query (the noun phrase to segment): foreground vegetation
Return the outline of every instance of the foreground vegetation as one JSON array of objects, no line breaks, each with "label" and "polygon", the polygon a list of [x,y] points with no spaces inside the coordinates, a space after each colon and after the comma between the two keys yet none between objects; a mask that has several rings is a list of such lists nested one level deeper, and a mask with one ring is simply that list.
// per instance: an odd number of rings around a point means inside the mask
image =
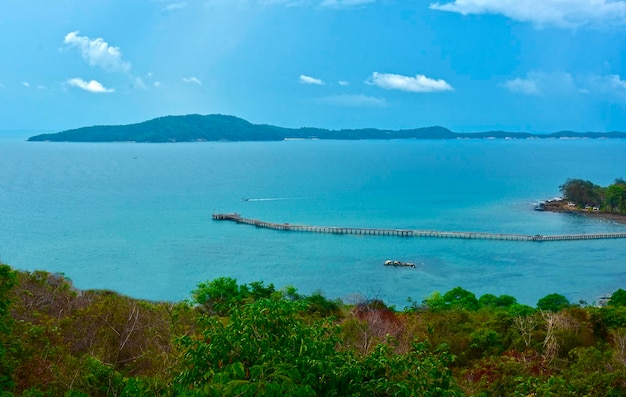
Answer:
[{"label": "foreground vegetation", "polygon": [[0,264],[0,396],[211,396],[234,395],[423,396],[621,396],[626,394],[626,291],[617,290],[604,308],[570,303],[563,295],[551,294],[538,301],[536,308],[516,303],[515,297],[487,295],[479,297],[459,287],[443,294],[435,292],[422,302],[412,302],[400,312],[375,299],[360,299],[350,304],[329,300],[317,293],[305,297],[292,287],[280,290],[260,282],[241,285],[227,277],[199,284],[189,301],[175,303],[139,301],[108,291],[79,291],[62,275],[39,272],[19,272]]}]

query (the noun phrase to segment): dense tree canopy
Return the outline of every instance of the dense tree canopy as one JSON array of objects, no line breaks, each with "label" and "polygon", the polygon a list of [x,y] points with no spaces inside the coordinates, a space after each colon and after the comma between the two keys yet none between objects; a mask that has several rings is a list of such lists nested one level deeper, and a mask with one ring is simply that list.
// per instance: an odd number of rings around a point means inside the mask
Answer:
[{"label": "dense tree canopy", "polygon": [[590,181],[579,179],[568,179],[564,184],[560,186],[560,190],[564,198],[580,207],[593,206],[600,208],[604,211],[626,214],[626,181],[619,177],[615,182],[607,187],[603,187],[596,185]]},{"label": "dense tree canopy", "polygon": [[486,294],[478,298],[471,292],[458,287],[444,293],[434,293],[420,305],[415,303],[400,313],[377,299],[362,299],[352,305],[326,299],[319,291],[307,297],[291,287],[280,290],[260,282],[241,284],[228,277],[199,284],[189,302],[172,303],[139,301],[108,291],[78,291],[63,276],[41,272],[15,272],[7,266],[0,266],[0,370],[0,396],[254,396],[258,395],[341,396],[495,396],[562,395],[613,396],[626,395],[626,309],[622,290],[617,290],[606,308],[572,305],[563,295],[550,294],[538,301],[537,309],[519,304],[513,296]]}]

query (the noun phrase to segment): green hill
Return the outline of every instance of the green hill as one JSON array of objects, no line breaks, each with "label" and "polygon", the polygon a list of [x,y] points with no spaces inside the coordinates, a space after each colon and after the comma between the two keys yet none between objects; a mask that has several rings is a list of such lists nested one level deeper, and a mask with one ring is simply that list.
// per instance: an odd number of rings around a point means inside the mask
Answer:
[{"label": "green hill", "polygon": [[43,134],[31,137],[27,141],[86,142],[113,142],[120,141],[143,142],[190,142],[213,141],[278,141],[288,139],[331,139],[348,140],[371,139],[462,139],[511,138],[521,139],[536,138],[626,138],[626,132],[592,133],[561,132],[547,135],[498,131],[471,133],[456,133],[446,128],[438,126],[399,130],[363,129],[352,129],[332,130],[317,128],[286,128],[261,124],[253,124],[243,119],[233,116],[215,114],[211,115],[166,116],[134,124],[124,125],[83,127],[50,134]]}]

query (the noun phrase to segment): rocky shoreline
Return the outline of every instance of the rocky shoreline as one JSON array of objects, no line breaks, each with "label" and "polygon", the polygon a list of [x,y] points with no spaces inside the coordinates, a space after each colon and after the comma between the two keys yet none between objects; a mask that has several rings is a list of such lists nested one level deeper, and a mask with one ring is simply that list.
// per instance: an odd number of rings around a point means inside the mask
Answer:
[{"label": "rocky shoreline", "polygon": [[556,200],[552,199],[541,203],[535,207],[537,210],[554,212],[578,214],[579,215],[605,219],[620,223],[626,224],[626,215],[601,211],[592,207],[587,209],[582,209],[572,205],[565,200]]}]

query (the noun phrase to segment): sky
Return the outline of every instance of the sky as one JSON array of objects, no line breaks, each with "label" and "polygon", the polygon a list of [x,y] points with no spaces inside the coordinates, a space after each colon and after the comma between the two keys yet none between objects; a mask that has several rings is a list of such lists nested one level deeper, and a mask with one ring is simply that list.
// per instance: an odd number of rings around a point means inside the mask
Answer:
[{"label": "sky", "polygon": [[0,5],[0,130],[30,130],[55,131],[93,125],[112,125],[134,123],[166,115],[229,113],[255,123],[293,127],[402,129],[439,125],[460,132],[499,130],[541,133],[565,130],[584,131],[626,131],[626,0],[107,0],[1,0]]}]

